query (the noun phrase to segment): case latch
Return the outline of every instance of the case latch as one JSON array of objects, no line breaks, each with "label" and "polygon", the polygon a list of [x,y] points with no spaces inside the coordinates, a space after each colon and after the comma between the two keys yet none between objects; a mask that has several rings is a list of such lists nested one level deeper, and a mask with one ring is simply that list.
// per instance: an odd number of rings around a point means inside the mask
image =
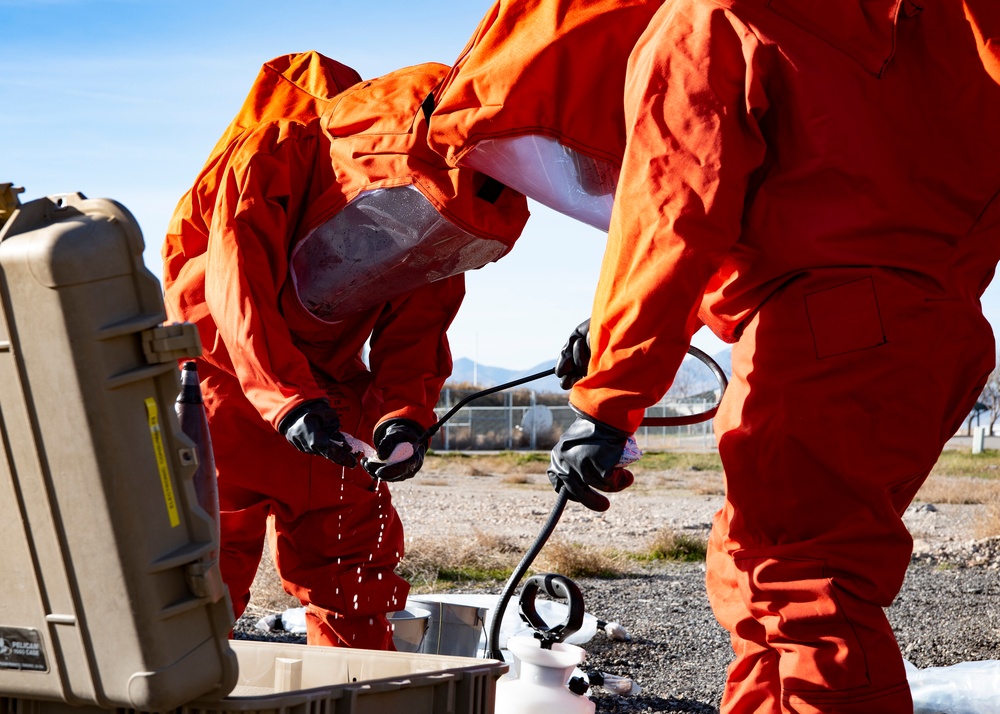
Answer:
[{"label": "case latch", "polygon": [[199,357],[203,352],[197,327],[193,323],[185,322],[159,326],[142,331],[143,348],[148,364],[159,364],[189,358]]},{"label": "case latch", "polygon": [[196,597],[205,598],[210,602],[217,602],[222,599],[227,591],[216,560],[201,560],[196,562],[187,564],[184,568],[185,578],[191,591]]},{"label": "case latch", "polygon": [[0,227],[1,229],[7,220],[21,205],[17,195],[25,190],[21,187],[16,187],[11,183],[0,183]]}]

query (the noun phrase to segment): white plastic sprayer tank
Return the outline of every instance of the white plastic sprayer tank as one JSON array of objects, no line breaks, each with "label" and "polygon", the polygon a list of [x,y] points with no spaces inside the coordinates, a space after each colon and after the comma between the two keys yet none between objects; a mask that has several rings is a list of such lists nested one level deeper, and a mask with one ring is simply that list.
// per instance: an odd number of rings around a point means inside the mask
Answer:
[{"label": "white plastic sprayer tank", "polygon": [[566,685],[574,669],[585,660],[586,653],[582,648],[564,643],[552,644],[551,649],[542,649],[540,641],[531,637],[511,637],[507,642],[507,647],[516,660],[516,678],[509,675],[499,680],[497,685],[495,714],[594,714],[596,706],[587,696],[571,692]]}]

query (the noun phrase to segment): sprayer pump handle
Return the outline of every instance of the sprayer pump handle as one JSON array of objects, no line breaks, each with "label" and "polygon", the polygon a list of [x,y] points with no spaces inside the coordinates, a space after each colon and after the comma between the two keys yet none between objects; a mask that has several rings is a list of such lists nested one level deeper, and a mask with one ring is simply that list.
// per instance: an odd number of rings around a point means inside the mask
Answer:
[{"label": "sprayer pump handle", "polygon": [[[550,648],[552,643],[561,643],[581,628],[584,617],[584,605],[582,591],[573,581],[564,576],[556,574],[539,574],[528,579],[523,585],[519,599],[519,612],[522,619],[535,630],[534,636],[542,642],[542,648]],[[566,601],[568,608],[567,615],[561,623],[550,626],[538,614],[535,601],[539,591],[550,597]]]}]

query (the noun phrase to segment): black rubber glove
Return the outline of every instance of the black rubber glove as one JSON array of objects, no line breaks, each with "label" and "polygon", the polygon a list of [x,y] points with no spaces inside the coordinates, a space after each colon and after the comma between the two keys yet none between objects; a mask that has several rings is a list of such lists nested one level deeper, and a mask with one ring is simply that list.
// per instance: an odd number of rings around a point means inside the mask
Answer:
[{"label": "black rubber glove", "polygon": [[629,487],[634,481],[632,473],[626,469],[617,467],[628,438],[629,434],[594,419],[574,408],[579,416],[566,431],[552,450],[547,474],[557,493],[565,489],[569,498],[579,502],[591,510],[606,511],[610,506],[610,501],[596,491],[617,492]]},{"label": "black rubber glove", "polygon": [[555,369],[555,376],[559,377],[562,389],[569,390],[576,382],[587,374],[591,353],[589,345],[589,328],[590,320],[589,318],[574,329],[560,353]]},{"label": "black rubber glove", "polygon": [[[385,421],[376,428],[374,435],[374,443],[379,460],[363,459],[362,463],[369,474],[378,479],[391,482],[402,481],[413,477],[422,466],[427,446],[427,442],[420,440],[425,431],[421,425],[410,419],[399,418]],[[406,459],[392,464],[385,463],[397,445],[407,443],[412,444],[413,454]]]},{"label": "black rubber glove", "polygon": [[339,416],[326,399],[318,399],[303,403],[287,414],[280,422],[278,430],[296,449],[305,453],[319,455],[348,468],[357,467],[357,460],[340,431]]}]

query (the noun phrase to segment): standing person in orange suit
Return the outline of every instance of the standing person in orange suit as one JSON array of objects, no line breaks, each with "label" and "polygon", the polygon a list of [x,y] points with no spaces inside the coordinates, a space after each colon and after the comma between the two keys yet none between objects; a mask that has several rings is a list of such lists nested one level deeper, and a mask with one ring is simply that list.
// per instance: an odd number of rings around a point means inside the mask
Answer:
[{"label": "standing person in orange suit", "polygon": [[[221,518],[221,568],[237,617],[245,610],[266,535],[285,590],[305,603],[308,643],[392,650],[388,613],[404,607],[409,586],[394,570],[403,553],[402,528],[385,482],[411,478],[420,468],[426,446],[421,435],[435,421],[434,406],[452,365],[446,332],[464,296],[464,272],[504,256],[519,235],[528,215],[524,197],[471,170],[450,168],[426,146],[426,116],[420,105],[449,68],[438,64],[417,65],[365,83],[353,70],[314,52],[280,57],[265,64],[243,107],[174,213],[163,250],[167,312],[172,318],[197,324],[205,351],[199,362],[217,469]],[[373,444],[378,452],[358,465],[359,448],[349,435]],[[389,455],[403,443],[409,457],[393,462]],[[366,341],[370,344],[368,365],[361,358]]]},{"label": "standing person in orange suit", "polygon": [[579,416],[552,451],[549,476],[556,489],[596,511],[610,507],[604,493],[626,488],[633,478],[616,464],[645,409],[666,392],[696,329],[704,324],[733,345],[733,376],[714,423],[726,481],[725,504],[714,520],[707,561],[707,591],[718,621],[730,632],[734,651],[720,708],[723,713],[910,714],[913,710],[901,654],[884,613],[901,587],[913,542],[900,517],[979,395],[994,362],[994,338],[979,303],[1000,258],[1000,89],[986,71],[988,42],[978,43],[960,4],[946,0],[852,0],[835,4],[796,0],[666,0],[630,57],[625,93],[627,143],[589,333],[589,368],[569,397]]}]

